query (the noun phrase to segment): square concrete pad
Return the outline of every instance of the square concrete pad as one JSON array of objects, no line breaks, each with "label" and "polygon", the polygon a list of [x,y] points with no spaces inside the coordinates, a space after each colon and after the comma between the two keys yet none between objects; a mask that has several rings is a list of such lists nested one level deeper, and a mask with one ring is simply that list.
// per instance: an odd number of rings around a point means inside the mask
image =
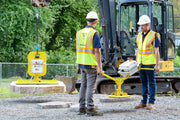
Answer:
[{"label": "square concrete pad", "polygon": [[65,102],[57,101],[53,101],[55,102],[51,102],[41,103],[37,104],[37,108],[44,109],[54,109],[57,108],[55,109],[60,108],[69,108],[72,103],[70,102]]}]

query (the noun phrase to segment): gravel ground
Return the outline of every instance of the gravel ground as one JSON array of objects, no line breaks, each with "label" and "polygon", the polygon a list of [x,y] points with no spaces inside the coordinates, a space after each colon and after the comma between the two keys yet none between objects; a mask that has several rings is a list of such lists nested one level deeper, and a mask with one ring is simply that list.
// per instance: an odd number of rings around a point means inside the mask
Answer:
[{"label": "gravel ground", "polygon": [[156,104],[156,109],[152,110],[140,109],[137,110],[133,107],[138,104],[139,104],[140,100],[139,98],[133,101],[120,102],[110,103],[100,103],[99,99],[106,96],[106,95],[99,94],[95,94],[94,96],[94,100],[96,107],[97,105],[98,110],[104,112],[104,116],[91,116],[83,115],[81,116],[77,115],[78,108],[69,108],[47,109],[39,109],[37,106],[38,103],[48,102],[51,101],[55,101],[72,102],[74,106],[78,104],[78,94],[71,95],[67,94],[52,94],[54,95],[38,96],[30,96],[21,98],[5,99],[1,99],[0,102],[0,120],[180,120],[180,97],[157,97]]}]

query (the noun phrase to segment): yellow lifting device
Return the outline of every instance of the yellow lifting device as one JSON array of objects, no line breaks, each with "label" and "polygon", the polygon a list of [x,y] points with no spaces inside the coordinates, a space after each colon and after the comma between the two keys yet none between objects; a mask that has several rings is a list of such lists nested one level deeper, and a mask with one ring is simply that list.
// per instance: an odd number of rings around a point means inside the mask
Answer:
[{"label": "yellow lifting device", "polygon": [[[126,79],[127,79],[135,73],[141,70],[154,70],[154,68],[140,68],[140,67],[135,65],[135,67],[136,67],[134,72],[131,74],[127,74],[123,77],[118,78],[114,78],[104,73],[103,72],[103,76],[104,76],[114,81],[115,81],[116,85],[117,83],[117,88],[115,92],[111,93],[111,95],[109,95],[109,97],[114,98],[127,98],[131,96],[127,94],[129,93],[127,93],[123,92],[121,88],[122,85]],[[133,62],[136,64],[138,64],[134,61],[130,61],[131,62],[129,63]],[[122,64],[126,64],[128,62],[129,62],[129,61],[128,61]]]},{"label": "yellow lifting device", "polygon": [[46,60],[47,62],[47,57],[45,52],[38,52],[38,54],[37,56],[37,52],[30,52],[28,55],[28,73],[30,76],[34,76],[34,79],[32,80],[26,80],[18,79],[16,82],[16,84],[30,84],[28,85],[37,84],[58,84],[58,81],[56,79],[48,80],[41,80],[41,78],[39,77],[46,75],[47,69]]},{"label": "yellow lifting device", "polygon": [[[38,40],[38,36],[39,20],[40,20],[39,17],[39,9],[37,8],[36,11],[36,26],[37,30],[36,37],[37,35],[36,45],[35,49],[38,51],[34,52],[30,52],[28,55],[28,74],[33,77],[35,78],[30,80],[26,80],[18,79],[16,82],[17,86],[19,83],[19,85],[26,84],[30,85],[39,84],[59,84],[57,80],[56,79],[48,80],[41,80],[41,76],[42,76],[46,75],[47,69],[46,60],[47,62],[47,56],[45,52],[38,52],[39,48]],[[37,1],[33,1],[36,3],[33,3],[31,0],[32,5],[35,7],[34,4],[36,4],[39,2],[36,0]]]},{"label": "yellow lifting device", "polygon": [[112,94],[108,96],[110,97],[115,98],[126,98],[131,96],[121,90],[121,86],[124,82],[125,80],[129,78],[129,76],[122,78],[114,78],[108,75],[103,73],[103,77],[104,76],[114,81],[115,81],[116,85],[117,83],[117,88],[115,92],[111,93]]}]

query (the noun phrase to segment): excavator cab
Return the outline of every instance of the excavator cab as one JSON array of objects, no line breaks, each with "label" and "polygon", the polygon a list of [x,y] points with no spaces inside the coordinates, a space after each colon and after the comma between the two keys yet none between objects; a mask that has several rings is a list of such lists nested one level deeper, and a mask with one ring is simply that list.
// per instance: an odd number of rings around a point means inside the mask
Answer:
[{"label": "excavator cab", "polygon": [[[137,23],[141,15],[148,15],[151,20],[150,29],[160,34],[160,72],[168,72],[174,70],[173,63],[174,58],[175,59],[176,55],[175,46],[174,21],[173,4],[167,0],[98,0],[100,20],[100,23],[102,27],[102,36],[101,40],[102,46],[101,50],[102,58],[102,65],[104,73],[112,77],[120,78],[120,75],[118,73],[118,69],[119,65],[130,59],[136,60],[136,49],[137,51],[136,39],[138,32],[141,32],[140,26]],[[180,89],[180,80],[179,82],[180,77],[174,76],[156,76],[157,88],[157,92],[165,93],[169,91],[173,88],[177,93]],[[129,94],[134,93],[141,93],[141,88],[140,79],[138,73],[125,80],[122,86],[123,91],[129,93]],[[96,84],[96,89],[97,93],[111,94],[116,89],[115,82],[108,78],[102,76],[98,78]],[[76,88],[80,88],[80,83],[76,83]]]},{"label": "excavator cab", "polygon": [[161,45],[160,50],[161,60],[166,61],[171,60],[175,58],[175,46],[174,21],[173,8],[172,3],[169,2],[164,0],[120,0],[118,4],[119,12],[118,14],[117,12],[118,18],[118,25],[119,23],[118,33],[120,33],[119,44],[122,49],[121,50],[121,54],[125,54],[123,55],[127,57],[126,58],[130,55],[131,56],[135,55],[134,52],[136,48],[135,41],[136,35],[137,37],[138,32],[141,32],[140,26],[136,24],[138,21],[140,16],[144,15],[144,14],[149,16],[151,20],[150,29],[154,31],[159,33],[160,35],[161,41],[160,39]]},{"label": "excavator cab", "polygon": [[103,56],[102,60],[104,71],[109,74],[117,73],[117,69],[120,64],[129,59],[134,59],[135,61],[137,47],[136,43],[136,39],[138,32],[141,32],[140,26],[137,23],[141,15],[148,15],[151,20],[150,29],[160,34],[160,44],[161,72],[168,71],[173,71],[173,64],[172,60],[176,57],[175,53],[175,49],[174,18],[173,7],[172,3],[167,0],[119,0],[117,3],[116,0],[111,0],[107,1],[99,0],[99,5],[100,21],[102,28],[103,39],[102,56]]}]

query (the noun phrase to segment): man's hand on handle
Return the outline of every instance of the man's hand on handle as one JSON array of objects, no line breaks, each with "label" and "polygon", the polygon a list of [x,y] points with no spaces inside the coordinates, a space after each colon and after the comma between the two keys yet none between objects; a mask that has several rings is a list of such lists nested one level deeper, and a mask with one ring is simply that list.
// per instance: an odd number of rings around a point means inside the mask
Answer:
[{"label": "man's hand on handle", "polygon": [[154,70],[155,68],[155,72],[159,72],[160,68],[159,65],[155,65]]},{"label": "man's hand on handle", "polygon": [[94,48],[95,50],[95,57],[98,64],[98,75],[101,76],[102,76],[103,73],[102,68],[101,59],[101,55],[100,48]]},{"label": "man's hand on handle", "polygon": [[154,68],[156,73],[157,72],[160,70],[159,64],[160,58],[159,50],[159,47],[155,47],[155,52],[156,60],[156,64]]},{"label": "man's hand on handle", "polygon": [[102,76],[103,73],[102,68],[98,68],[98,75],[101,76]]},{"label": "man's hand on handle", "polygon": [[78,66],[77,71],[78,72],[76,73],[81,74],[80,68]]}]

